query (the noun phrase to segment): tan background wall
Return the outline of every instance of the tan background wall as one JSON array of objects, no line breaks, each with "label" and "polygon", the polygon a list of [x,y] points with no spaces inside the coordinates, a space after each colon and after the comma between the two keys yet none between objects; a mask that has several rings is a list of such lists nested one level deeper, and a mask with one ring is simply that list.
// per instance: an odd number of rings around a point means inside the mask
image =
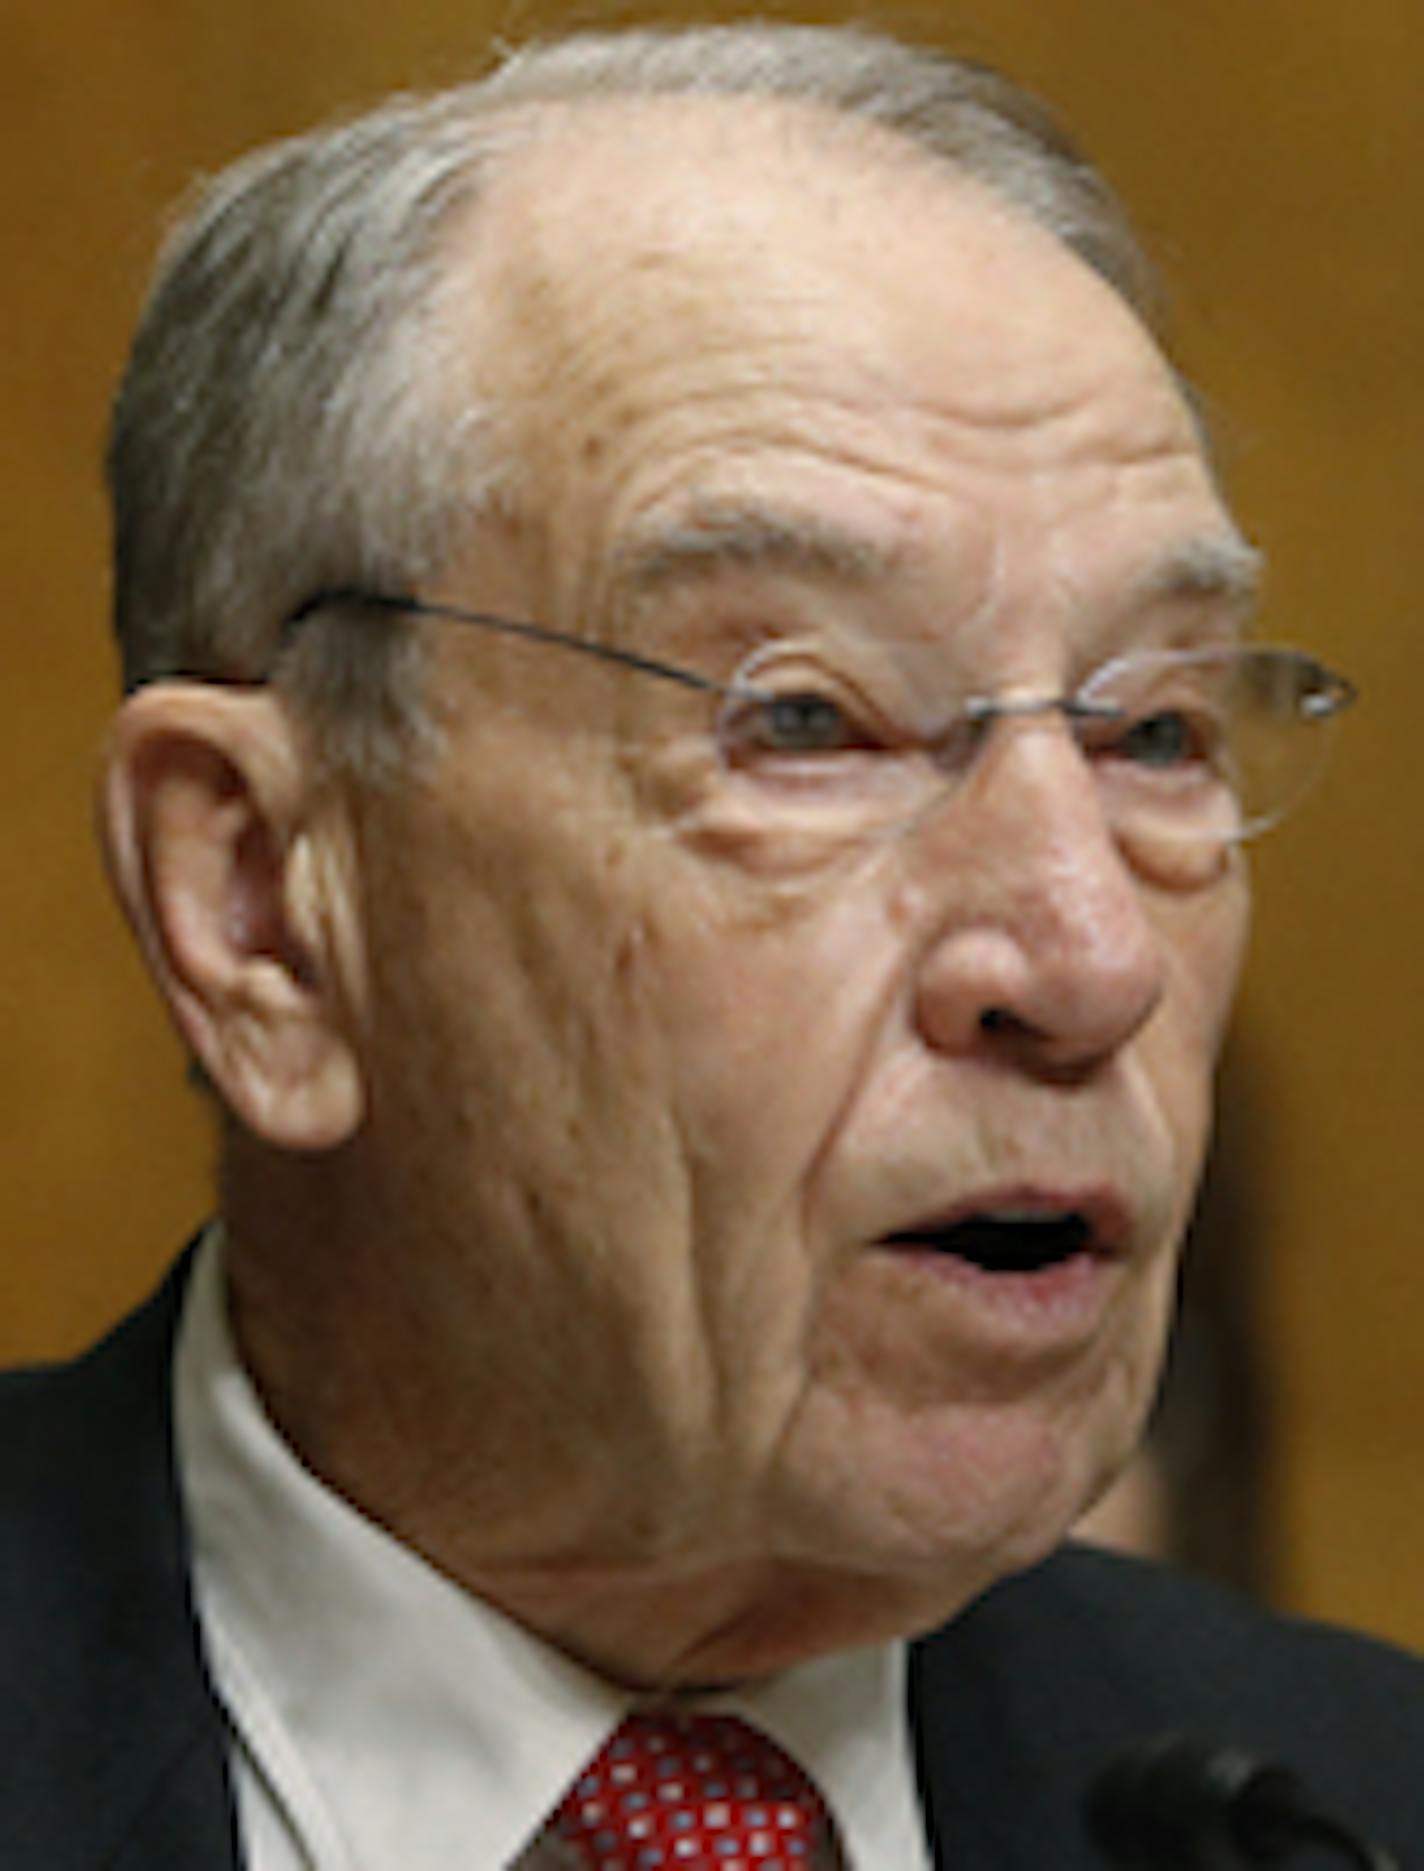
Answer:
[{"label": "tan background wall", "polygon": [[[1416,1423],[1424,1393],[1424,1152],[1414,1078],[1423,1052],[1424,562],[1424,375],[1420,327],[1424,293],[1424,6],[1404,0],[965,0],[909,22],[1001,62],[1055,99],[1126,192],[1167,265],[1186,365],[1226,415],[1231,478],[1248,525],[1274,552],[1274,628],[1348,664],[1367,691],[1326,795],[1259,858],[1258,955],[1247,987],[1242,1046],[1266,1352],[1276,1397],[1276,1451],[1269,1480],[1280,1596],[1424,1644],[1424,1488]],[[104,400],[141,287],[159,213],[192,174],[259,138],[397,85],[461,71],[483,43],[489,17],[463,0],[185,0],[8,0],[0,31],[0,598],[5,658],[0,687],[0,1241],[0,1357],[44,1355],[76,1346],[143,1288],[204,1209],[207,1143],[177,1058],[106,901],[89,852],[87,787],[112,688],[104,625],[103,521],[95,465]],[[520,13],[498,21],[511,34],[558,15]]]}]

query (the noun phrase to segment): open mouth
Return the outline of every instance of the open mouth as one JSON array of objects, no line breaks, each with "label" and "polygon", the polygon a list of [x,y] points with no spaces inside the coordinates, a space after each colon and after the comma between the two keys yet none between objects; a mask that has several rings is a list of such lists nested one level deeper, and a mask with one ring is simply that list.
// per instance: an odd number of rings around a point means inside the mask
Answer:
[{"label": "open mouth", "polygon": [[1030,1274],[1049,1270],[1095,1249],[1095,1231],[1086,1214],[1074,1209],[1056,1213],[972,1213],[947,1224],[911,1228],[885,1237],[886,1245],[911,1248],[954,1257],[990,1274]]}]

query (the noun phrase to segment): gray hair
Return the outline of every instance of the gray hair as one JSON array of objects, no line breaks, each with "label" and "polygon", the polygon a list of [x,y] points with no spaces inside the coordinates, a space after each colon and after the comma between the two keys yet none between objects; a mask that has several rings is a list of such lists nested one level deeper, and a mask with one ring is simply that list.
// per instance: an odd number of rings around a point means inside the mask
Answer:
[{"label": "gray hair", "polygon": [[[365,116],[260,150],[210,182],[168,242],[117,400],[107,461],[115,515],[115,624],[129,687],[170,675],[253,682],[271,674],[290,612],[319,589],[364,586],[411,591],[437,573],[469,520],[498,496],[502,469],[491,412],[470,393],[469,320],[456,314],[469,285],[452,261],[448,229],[474,206],[501,156],[540,133],[541,107],[653,95],[762,97],[798,101],[879,125],[974,179],[1064,241],[1151,323],[1150,271],[1119,203],[1040,104],[990,69],[857,28],[764,23],[581,33],[515,50],[485,79],[425,96],[397,97]],[[424,719],[411,634],[349,615],[306,628],[286,664],[331,753],[366,774],[399,757]]]}]

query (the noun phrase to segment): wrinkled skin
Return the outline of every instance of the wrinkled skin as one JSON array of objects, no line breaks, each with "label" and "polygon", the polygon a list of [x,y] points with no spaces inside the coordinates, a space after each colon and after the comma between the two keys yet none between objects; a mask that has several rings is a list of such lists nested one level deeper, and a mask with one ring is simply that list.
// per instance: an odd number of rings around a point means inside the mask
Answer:
[{"label": "wrinkled skin", "polygon": [[[270,1409],[317,1471],[456,1577],[610,1674],[640,1682],[723,1680],[947,1618],[994,1578],[1046,1551],[1123,1461],[1155,1383],[1179,1239],[1204,1148],[1210,1078],[1245,934],[1246,884],[1234,856],[1179,875],[1134,863],[1105,825],[1091,773],[1054,715],[1002,727],[959,793],[894,840],[831,854],[770,841],[714,761],[705,699],[565,653],[430,624],[442,749],[406,782],[312,816],[332,1032],[352,1063],[346,1103],[319,1153],[241,1146],[229,1177],[237,1324]],[[784,634],[899,641],[919,680],[969,692],[1055,694],[1122,649],[1234,628],[1236,587],[1180,572],[1235,541],[1171,372],[1113,293],[1044,233],[898,147],[778,106],[587,107],[512,162],[462,248],[471,272],[472,391],[498,398],[519,468],[502,518],[480,521],[432,597],[623,641],[725,678],[753,644]],[[1094,1218],[1097,1250],[1049,1273],[995,1276],[885,1238],[969,1205],[1082,1209]]]}]

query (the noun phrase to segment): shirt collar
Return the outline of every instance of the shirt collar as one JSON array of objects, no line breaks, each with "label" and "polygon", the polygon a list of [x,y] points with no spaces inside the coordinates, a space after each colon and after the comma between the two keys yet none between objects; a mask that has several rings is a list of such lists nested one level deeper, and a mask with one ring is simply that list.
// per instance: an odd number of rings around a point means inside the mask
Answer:
[{"label": "shirt collar", "polygon": [[[503,1865],[514,1859],[575,1776],[625,1714],[634,1700],[449,1581],[317,1480],[274,1429],[240,1363],[227,1325],[220,1230],[199,1251],[175,1354],[175,1407],[180,1473],[192,1534],[199,1611],[217,1684],[247,1760],[316,1864]],[[757,1722],[815,1778],[840,1825],[855,1869],[927,1865],[911,1764],[901,1646],[825,1657],[707,1704]]]}]

